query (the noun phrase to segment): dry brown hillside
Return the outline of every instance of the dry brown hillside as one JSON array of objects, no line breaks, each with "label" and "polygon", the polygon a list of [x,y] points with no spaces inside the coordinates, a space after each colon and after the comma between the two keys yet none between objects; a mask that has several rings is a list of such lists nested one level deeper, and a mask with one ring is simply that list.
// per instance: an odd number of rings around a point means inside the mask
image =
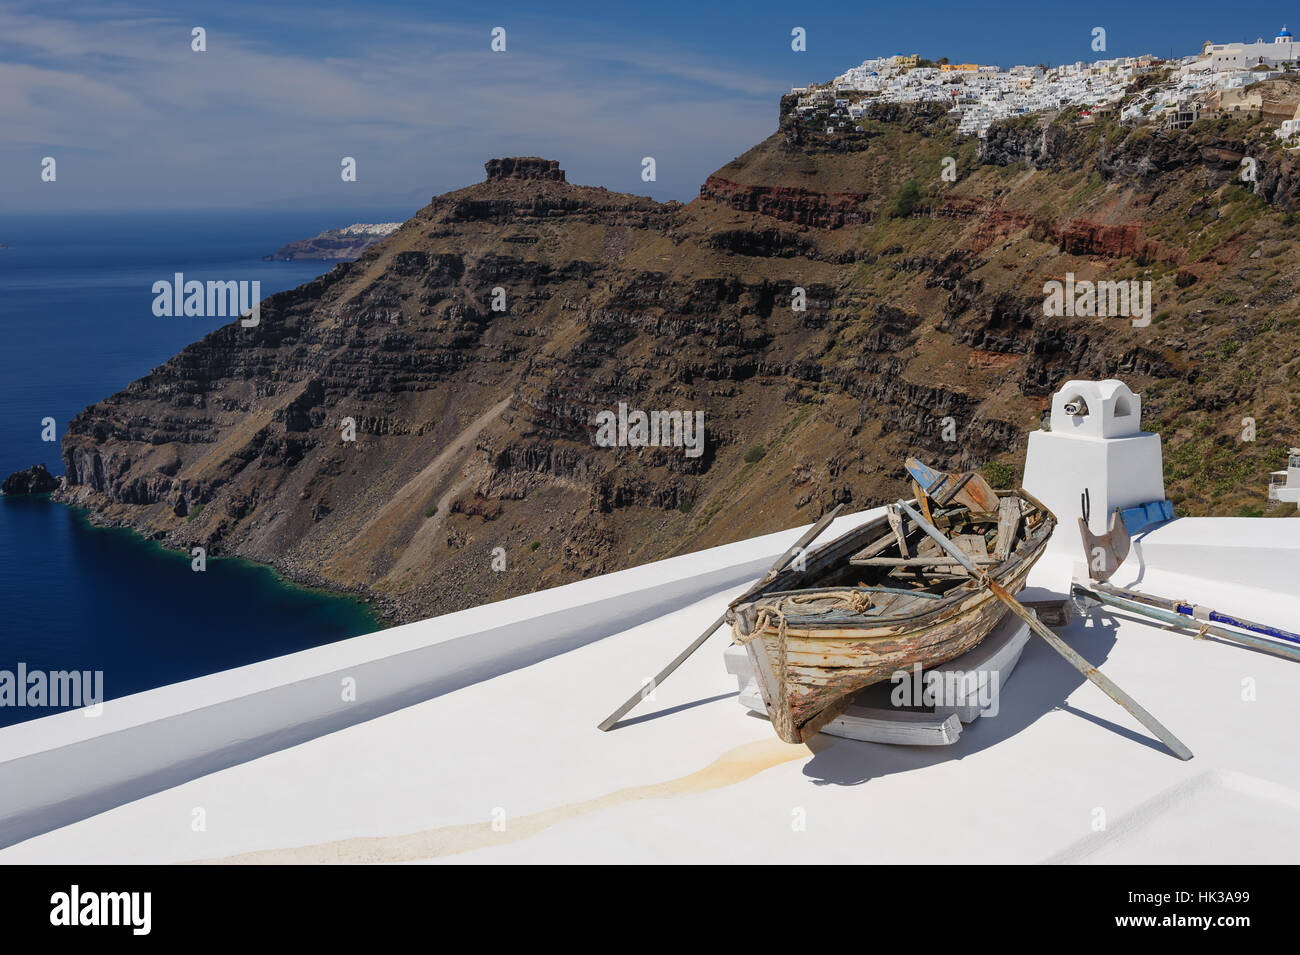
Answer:
[{"label": "dry brown hillside", "polygon": [[[384,243],[310,284],[267,300],[257,328],[231,323],[75,419],[65,439],[66,499],[177,547],[192,544],[273,564],[297,580],[373,594],[395,619],[410,620],[812,520],[835,500],[868,507],[902,492],[900,460],[911,452],[942,466],[984,466],[1000,481],[1016,478],[1026,432],[1038,426],[1051,392],[1068,377],[1121,377],[1144,395],[1147,424],[1165,436],[1169,490],[1182,513],[1263,513],[1268,475],[1296,435],[1300,173],[1258,124],[1204,121],[1181,133],[1048,116],[994,126],[986,140],[957,139],[940,113],[893,107],[836,134],[794,118],[787,98],[775,134],[713,175],[690,204],[664,203],[565,182],[557,164],[535,159],[491,161],[486,182],[436,198]],[[1043,283],[1069,273],[1080,279],[1151,281],[1154,306],[1148,328],[1121,318],[1045,318]],[[704,411],[706,444],[697,458],[678,448],[600,448],[594,416],[623,402],[633,409]],[[1257,159],[1257,181],[1240,182],[1242,157]],[[1244,417],[1255,418],[1258,441],[1239,441]],[[356,421],[356,442],[341,440],[343,418]],[[955,160],[956,182],[942,179],[945,156]],[[792,309],[793,289],[805,289],[806,311]],[[504,549],[506,570],[493,571],[494,548]],[[491,308],[495,289],[505,290],[505,312]]]}]

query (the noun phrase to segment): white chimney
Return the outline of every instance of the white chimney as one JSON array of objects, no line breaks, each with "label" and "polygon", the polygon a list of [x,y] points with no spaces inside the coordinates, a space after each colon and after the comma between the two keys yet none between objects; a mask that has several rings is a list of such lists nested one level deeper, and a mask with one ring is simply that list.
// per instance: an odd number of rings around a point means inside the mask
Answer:
[{"label": "white chimney", "polygon": [[1059,523],[1047,550],[1081,560],[1084,551],[1076,520],[1087,512],[1089,529],[1096,534],[1105,534],[1112,511],[1165,500],[1160,435],[1140,430],[1141,400],[1123,382],[1112,379],[1104,381],[1069,380],[1052,398],[1051,431],[1033,431],[1029,438],[1023,486],[1053,511]]}]

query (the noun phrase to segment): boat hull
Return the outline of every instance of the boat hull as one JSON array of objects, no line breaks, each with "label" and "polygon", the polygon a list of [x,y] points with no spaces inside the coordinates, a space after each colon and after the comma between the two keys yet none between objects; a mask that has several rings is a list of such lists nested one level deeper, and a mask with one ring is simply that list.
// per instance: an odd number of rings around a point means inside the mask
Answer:
[{"label": "boat hull", "polygon": [[[804,742],[842,712],[860,690],[919,664],[923,669],[938,666],[975,648],[998,624],[1009,610],[989,589],[972,581],[951,599],[940,602],[933,610],[902,618],[871,618],[847,612],[830,621],[825,615],[814,622],[793,612],[783,622],[780,615],[767,616],[744,642],[758,677],[759,688],[778,737],[790,743]],[[1056,522],[1048,512],[1045,525],[995,577],[1011,595],[1020,593]]]},{"label": "boat hull", "polygon": [[[785,705],[764,695],[773,724],[782,740],[794,743],[804,742],[839,714],[857,692],[919,663],[923,669],[940,665],[976,647],[995,628],[1008,611],[1005,605],[985,589],[963,602],[959,610],[929,628],[920,629],[891,626],[868,630],[852,628],[804,630],[791,626],[786,631],[784,672],[780,635],[767,627],[746,645],[758,673],[766,670],[775,676],[775,686],[768,690],[781,693]],[[1003,584],[1014,595],[1022,591],[1029,570],[1028,565]]]}]

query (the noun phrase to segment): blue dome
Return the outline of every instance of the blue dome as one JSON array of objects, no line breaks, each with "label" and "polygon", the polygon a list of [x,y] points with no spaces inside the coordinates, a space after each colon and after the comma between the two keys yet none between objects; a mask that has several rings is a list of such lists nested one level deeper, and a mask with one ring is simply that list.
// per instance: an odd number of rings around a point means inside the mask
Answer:
[{"label": "blue dome", "polygon": [[1291,38],[1292,34],[1288,31],[1286,27],[1284,26],[1281,31],[1277,34],[1277,38]]}]

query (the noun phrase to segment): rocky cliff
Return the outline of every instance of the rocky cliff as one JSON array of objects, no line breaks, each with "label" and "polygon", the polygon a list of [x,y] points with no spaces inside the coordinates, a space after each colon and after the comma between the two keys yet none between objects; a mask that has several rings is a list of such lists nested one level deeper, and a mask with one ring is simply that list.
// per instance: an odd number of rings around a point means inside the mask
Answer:
[{"label": "rocky cliff", "polygon": [[[823,117],[797,117],[787,97],[776,134],[713,174],[685,206],[568,183],[557,162],[534,158],[491,160],[484,182],[436,198],[382,243],[309,284],[266,300],[258,327],[225,326],[73,420],[63,442],[67,500],[170,544],[262,560],[305,582],[369,593],[400,621],[423,617],[814,519],[835,501],[868,507],[904,491],[899,461],[911,452],[943,466],[981,466],[1005,482],[1055,388],[1068,377],[1122,377],[1143,394],[1148,423],[1165,434],[1170,489],[1184,514],[1262,509],[1268,472],[1294,435],[1300,321],[1296,162],[1249,124],[1202,124],[1182,134],[1075,123],[1067,116],[996,126],[983,143],[957,138],[941,111],[889,108],[831,133]],[[1139,328],[1126,318],[1044,317],[1044,283],[1070,273],[1080,279],[1151,281],[1152,324]],[[705,413],[701,454],[682,447],[601,446],[597,415],[629,411]],[[1240,182],[1240,158],[1257,159],[1256,181]],[[1253,419],[1257,442],[1241,442],[1244,419]]]}]

